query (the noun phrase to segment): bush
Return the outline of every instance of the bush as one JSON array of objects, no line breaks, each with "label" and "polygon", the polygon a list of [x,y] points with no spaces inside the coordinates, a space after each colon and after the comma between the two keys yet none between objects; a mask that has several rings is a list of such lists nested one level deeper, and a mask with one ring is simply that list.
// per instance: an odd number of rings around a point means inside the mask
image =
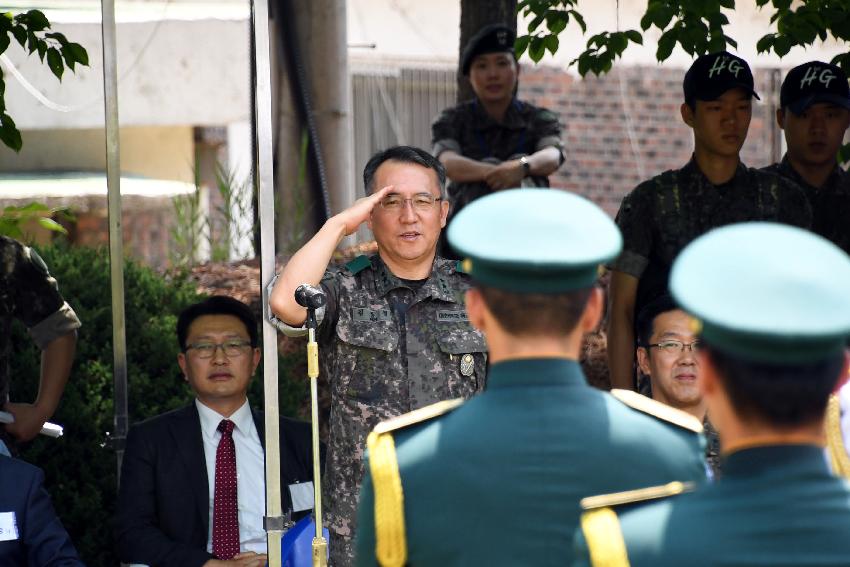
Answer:
[{"label": "bush", "polygon": [[[117,467],[115,453],[104,445],[107,431],[114,431],[113,404],[111,293],[108,258],[104,250],[58,246],[38,250],[60,285],[60,291],[84,324],[79,331],[75,363],[61,403],[52,420],[65,427],[65,436],[59,439],[39,438],[21,449],[21,458],[45,469],[47,489],[84,562],[91,567],[113,567],[118,564],[112,543],[112,518],[115,510]],[[183,276],[165,277],[129,260],[124,268],[129,410],[130,424],[184,405],[191,399],[191,393],[183,380],[176,362],[178,348],[175,334],[176,316],[186,306],[201,299],[190,282]],[[12,377],[12,400],[32,401],[37,391],[40,357],[39,352],[20,325],[16,325],[13,332]],[[306,389],[303,381],[281,380],[281,414],[294,415]],[[261,404],[262,380],[254,380],[249,396],[253,404]],[[291,360],[281,361],[281,375],[294,364]]]}]

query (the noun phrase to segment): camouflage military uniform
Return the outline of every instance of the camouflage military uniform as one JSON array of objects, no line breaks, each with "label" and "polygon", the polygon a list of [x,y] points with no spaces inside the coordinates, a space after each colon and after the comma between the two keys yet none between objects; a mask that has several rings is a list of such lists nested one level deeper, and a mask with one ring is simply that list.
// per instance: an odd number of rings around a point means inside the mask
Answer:
[{"label": "camouflage military uniform", "polygon": [[18,319],[28,328],[29,334],[42,350],[53,340],[79,327],[80,323],[76,315],[60,294],[56,280],[51,277],[44,262],[33,250],[10,238],[0,236],[0,405],[8,400],[10,379],[9,370],[9,356],[11,352],[11,327],[13,319]]},{"label": "camouflage military uniform", "polygon": [[[563,147],[558,116],[549,110],[515,99],[508,109],[501,123],[497,122],[485,112],[477,98],[451,108],[445,109],[432,125],[432,153],[438,157],[443,151],[453,151],[465,157],[479,161],[487,161],[496,164],[525,155],[529,155],[547,147],[557,147],[563,153]],[[459,183],[450,182],[448,188],[452,216],[473,200],[490,193],[491,189],[483,182]],[[549,187],[548,177],[537,176],[525,179],[524,185],[542,187]]]},{"label": "camouflage military uniform", "polygon": [[810,205],[802,189],[783,177],[746,167],[742,162],[731,180],[721,185],[714,185],[703,175],[693,158],[684,168],[663,173],[639,185],[624,198],[616,218],[624,239],[623,252],[611,267],[616,270],[639,278],[635,309],[636,314],[647,303],[667,290],[667,283],[672,262],[685,245],[711,229],[733,223],[758,220],[780,222],[809,229],[812,224],[812,213]]},{"label": "camouflage military uniform", "polygon": [[333,567],[348,566],[353,559],[352,541],[358,494],[363,472],[362,461],[366,436],[378,422],[445,399],[470,397],[485,387],[486,347],[482,335],[468,324],[462,296],[468,285],[468,277],[455,271],[457,263],[438,258],[428,279],[419,285],[396,278],[376,254],[370,257],[362,256],[342,267],[328,269],[322,281],[328,299],[318,331],[322,373],[330,379],[332,402],[327,459],[323,482],[327,525],[332,534],[330,553]]},{"label": "camouflage military uniform", "polygon": [[828,239],[850,254],[850,202],[850,174],[837,165],[830,176],[821,188],[817,188],[808,184],[794,169],[786,155],[780,163],[774,164],[763,169],[765,171],[778,174],[798,184],[806,193],[811,203],[813,214],[812,231]]}]

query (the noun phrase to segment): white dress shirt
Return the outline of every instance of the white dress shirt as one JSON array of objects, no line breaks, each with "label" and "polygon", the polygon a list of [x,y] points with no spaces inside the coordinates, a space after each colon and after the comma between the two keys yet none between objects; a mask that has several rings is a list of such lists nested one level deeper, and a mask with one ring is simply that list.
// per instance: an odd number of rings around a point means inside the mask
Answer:
[{"label": "white dress shirt", "polygon": [[264,451],[247,401],[228,418],[219,414],[196,399],[195,403],[199,413],[208,478],[209,496],[209,525],[207,551],[212,553],[212,539],[214,504],[216,452],[221,435],[217,428],[222,419],[229,419],[235,423],[232,435],[236,453],[238,516],[240,543],[240,552],[252,551],[258,553],[266,553],[267,549],[266,533],[263,528],[263,518],[265,510]]}]

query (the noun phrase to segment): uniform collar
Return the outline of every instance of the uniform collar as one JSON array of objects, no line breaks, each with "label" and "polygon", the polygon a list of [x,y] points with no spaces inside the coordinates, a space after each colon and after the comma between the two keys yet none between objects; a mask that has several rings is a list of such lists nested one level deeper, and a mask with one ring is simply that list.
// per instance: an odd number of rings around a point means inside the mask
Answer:
[{"label": "uniform collar", "polygon": [[526,125],[521,112],[525,104],[514,97],[509,105],[501,122],[494,120],[485,110],[483,106],[476,97],[472,103],[478,128],[485,129],[495,126],[516,129],[524,128]]},{"label": "uniform collar", "polygon": [[733,176],[729,181],[718,185],[713,184],[704,174],[697,163],[694,154],[682,170],[686,175],[699,177],[703,184],[705,185],[717,187],[723,187],[737,184],[747,172],[748,168],[740,159]]},{"label": "uniform collar", "polygon": [[586,380],[578,361],[564,358],[529,358],[508,360],[494,364],[490,367],[487,378],[487,390],[518,386],[579,385],[586,385]]},{"label": "uniform collar", "polygon": [[762,476],[781,469],[786,476],[789,471],[800,473],[810,473],[830,475],[823,448],[815,445],[805,444],[788,444],[757,447],[739,450],[726,456],[722,468],[724,478],[745,478]]},{"label": "uniform collar", "polygon": [[845,171],[838,166],[837,162],[830,175],[825,182],[822,187],[818,188],[806,182],[800,174],[795,170],[786,153],[783,157],[777,168],[781,174],[795,182],[808,191],[828,191],[838,185],[847,174]]},{"label": "uniform collar", "polygon": [[[448,278],[448,269],[442,269],[449,261],[435,256],[429,276],[424,283],[416,292],[416,299],[430,297],[450,302],[456,299]],[[401,279],[394,275],[382,260],[379,254],[374,254],[370,259],[373,271],[376,290],[379,296],[383,297],[392,290],[399,288],[408,288]]]}]

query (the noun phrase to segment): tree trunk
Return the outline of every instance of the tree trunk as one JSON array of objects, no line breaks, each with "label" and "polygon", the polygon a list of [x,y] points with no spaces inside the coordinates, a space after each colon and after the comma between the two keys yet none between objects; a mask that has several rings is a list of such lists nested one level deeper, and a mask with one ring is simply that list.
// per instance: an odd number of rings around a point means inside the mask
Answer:
[{"label": "tree trunk", "polygon": [[517,18],[516,13],[517,0],[461,0],[461,13],[458,76],[458,103],[472,98],[473,92],[467,78],[463,76],[460,67],[460,57],[467,42],[479,29],[486,25],[496,23],[504,23],[516,31]]}]

